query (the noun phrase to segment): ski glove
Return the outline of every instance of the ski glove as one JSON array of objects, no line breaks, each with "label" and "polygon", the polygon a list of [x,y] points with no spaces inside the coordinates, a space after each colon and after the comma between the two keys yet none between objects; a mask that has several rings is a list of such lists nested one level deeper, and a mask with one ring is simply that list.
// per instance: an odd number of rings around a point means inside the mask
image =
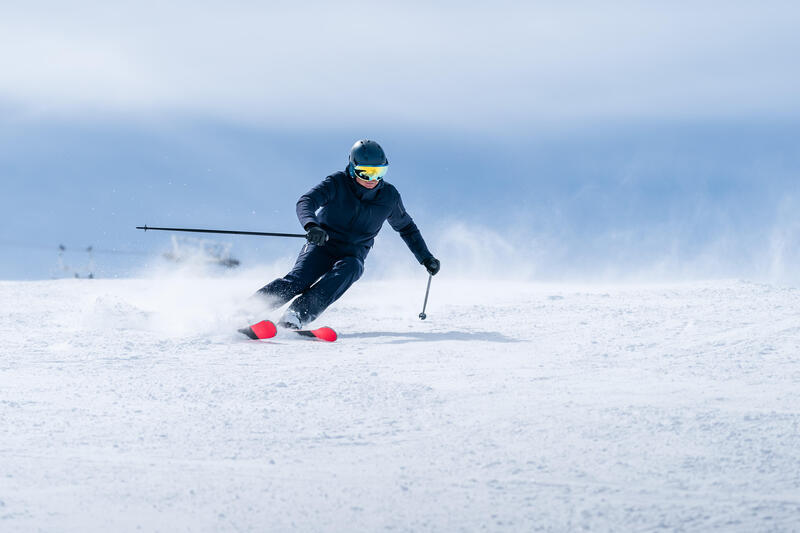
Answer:
[{"label": "ski glove", "polygon": [[326,231],[317,225],[311,225],[307,228],[307,232],[306,239],[311,243],[319,246],[323,246],[328,239],[328,235]]},{"label": "ski glove", "polygon": [[433,275],[437,274],[440,269],[440,261],[433,257],[430,257],[423,261],[423,264],[427,270],[429,274]]}]

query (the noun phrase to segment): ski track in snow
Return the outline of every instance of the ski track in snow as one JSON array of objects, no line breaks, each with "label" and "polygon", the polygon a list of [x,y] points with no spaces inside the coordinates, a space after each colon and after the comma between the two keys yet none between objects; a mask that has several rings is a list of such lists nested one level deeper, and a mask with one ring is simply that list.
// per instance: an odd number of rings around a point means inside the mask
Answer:
[{"label": "ski track in snow", "polygon": [[203,279],[0,282],[0,531],[262,530],[605,531],[800,531],[800,290],[736,281],[676,284],[589,286],[434,279],[432,283],[427,322],[418,320],[425,279],[412,282],[361,281],[317,322],[337,328],[341,340],[330,344],[281,336],[271,341],[248,341],[234,332],[250,314],[236,308],[263,280]]}]

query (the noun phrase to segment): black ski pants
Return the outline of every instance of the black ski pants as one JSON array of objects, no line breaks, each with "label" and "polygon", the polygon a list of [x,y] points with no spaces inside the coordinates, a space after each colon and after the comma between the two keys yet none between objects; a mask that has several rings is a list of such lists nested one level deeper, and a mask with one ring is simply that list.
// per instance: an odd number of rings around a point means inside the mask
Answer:
[{"label": "black ski pants", "polygon": [[265,296],[273,308],[280,307],[299,294],[289,307],[297,313],[303,324],[311,323],[330,305],[340,297],[357,280],[361,277],[364,268],[363,259],[352,255],[340,255],[333,246],[318,246],[309,243],[303,248],[293,268],[286,276],[275,280],[258,290],[258,294]]}]

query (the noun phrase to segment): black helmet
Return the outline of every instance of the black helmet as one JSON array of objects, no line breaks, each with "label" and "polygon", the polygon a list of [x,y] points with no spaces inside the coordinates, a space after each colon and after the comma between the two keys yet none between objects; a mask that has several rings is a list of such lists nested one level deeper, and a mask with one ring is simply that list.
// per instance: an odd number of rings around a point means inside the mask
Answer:
[{"label": "black helmet", "polygon": [[381,180],[388,170],[388,161],[383,150],[377,142],[364,139],[356,142],[351,149],[350,153],[348,166],[351,176],[356,177],[370,181],[376,181]]},{"label": "black helmet", "polygon": [[380,166],[388,165],[388,161],[384,152],[380,145],[376,142],[371,140],[364,139],[356,142],[352,147],[350,151],[349,161],[351,165]]}]

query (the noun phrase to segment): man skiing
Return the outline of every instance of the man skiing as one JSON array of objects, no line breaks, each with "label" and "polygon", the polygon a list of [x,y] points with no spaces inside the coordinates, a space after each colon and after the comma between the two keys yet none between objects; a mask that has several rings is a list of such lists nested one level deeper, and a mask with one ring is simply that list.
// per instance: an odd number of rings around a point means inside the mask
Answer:
[{"label": "man skiing", "polygon": [[314,320],[346,291],[363,274],[364,262],[384,222],[388,220],[392,228],[399,233],[417,260],[434,276],[439,270],[441,264],[428,249],[414,221],[406,211],[396,188],[383,180],[388,168],[388,161],[383,150],[377,142],[370,140],[359,140],[351,148],[348,165],[345,170],[330,175],[298,200],[296,207],[297,216],[307,235],[307,241],[292,270],[285,276],[273,281],[257,291],[257,295],[263,296],[274,309],[295,298],[278,323],[281,327],[298,330]]}]

